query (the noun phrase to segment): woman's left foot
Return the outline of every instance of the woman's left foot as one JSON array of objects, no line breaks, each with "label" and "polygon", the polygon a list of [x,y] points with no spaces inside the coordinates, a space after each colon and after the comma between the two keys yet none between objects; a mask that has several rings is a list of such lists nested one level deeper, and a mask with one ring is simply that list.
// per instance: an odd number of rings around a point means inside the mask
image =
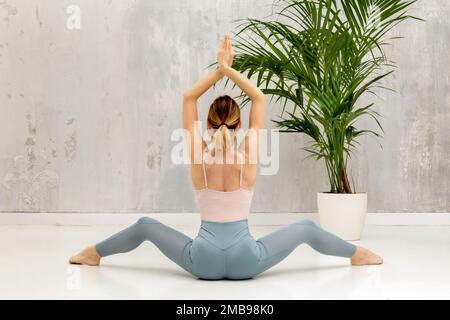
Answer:
[{"label": "woman's left foot", "polygon": [[351,263],[353,266],[372,265],[378,265],[383,263],[383,259],[379,256],[367,249],[363,247],[357,246],[356,252],[355,253],[351,258]]},{"label": "woman's left foot", "polygon": [[91,246],[78,253],[77,255],[73,256],[69,259],[69,263],[74,264],[80,264],[92,266],[99,266],[101,257],[100,256],[97,252],[95,248],[95,246]]}]

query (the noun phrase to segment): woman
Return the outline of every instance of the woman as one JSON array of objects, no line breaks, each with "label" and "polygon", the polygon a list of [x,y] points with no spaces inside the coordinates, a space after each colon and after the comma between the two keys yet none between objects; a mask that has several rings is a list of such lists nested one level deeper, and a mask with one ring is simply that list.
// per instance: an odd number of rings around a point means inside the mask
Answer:
[{"label": "woman", "polygon": [[[198,235],[194,240],[152,218],[147,217],[139,219],[135,224],[103,241],[94,246],[89,247],[70,259],[70,263],[93,265],[99,265],[101,258],[114,254],[131,251],[147,240],[155,244],[166,256],[188,272],[201,279],[249,279],[274,266],[285,258],[300,244],[306,243],[320,253],[349,258],[352,265],[382,264],[382,259],[365,248],[353,245],[323,230],[310,220],[302,220],[279,229],[257,240],[250,234],[247,219],[253,194],[253,187],[256,176],[256,164],[254,160],[257,153],[259,138],[259,129],[264,128],[264,95],[250,80],[232,68],[233,52],[230,38],[226,36],[217,53],[218,69],[206,75],[184,94],[183,105],[183,125],[187,133],[191,162],[191,175],[201,216],[201,225]],[[210,107],[207,122],[208,129],[213,132],[210,151],[199,133],[196,122],[198,117],[196,103],[199,97],[224,76],[233,81],[251,100],[251,106],[248,133],[239,148],[236,145],[236,131],[241,127],[240,110],[238,104],[228,96],[217,97]]]}]

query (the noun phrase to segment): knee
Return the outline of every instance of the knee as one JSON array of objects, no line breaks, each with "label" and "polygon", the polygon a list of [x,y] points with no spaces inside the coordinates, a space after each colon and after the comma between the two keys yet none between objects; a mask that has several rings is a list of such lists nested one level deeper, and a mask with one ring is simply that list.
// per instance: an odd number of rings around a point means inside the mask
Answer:
[{"label": "knee", "polygon": [[152,218],[148,217],[142,217],[137,220],[137,221],[134,226],[134,232],[133,236],[135,237],[135,241],[141,242],[147,240],[151,226],[154,226],[155,224],[159,224],[160,222]]},{"label": "knee", "polygon": [[309,226],[316,226],[316,224],[313,220],[309,219],[304,219],[302,220],[301,220],[295,223],[295,224]]},{"label": "knee", "polygon": [[309,219],[305,219],[300,221],[299,221],[296,223],[295,224],[301,228],[302,232],[306,239],[311,240],[316,237],[318,229],[316,223],[313,221]]},{"label": "knee", "polygon": [[137,224],[148,224],[161,223],[155,219],[148,217],[142,217],[138,219]]}]

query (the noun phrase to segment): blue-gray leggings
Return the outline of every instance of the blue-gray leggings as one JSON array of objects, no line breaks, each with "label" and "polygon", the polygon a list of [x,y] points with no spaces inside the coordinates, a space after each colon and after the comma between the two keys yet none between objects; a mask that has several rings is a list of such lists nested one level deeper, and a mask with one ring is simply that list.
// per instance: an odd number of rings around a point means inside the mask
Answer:
[{"label": "blue-gray leggings", "polygon": [[279,229],[257,240],[250,234],[247,219],[230,222],[214,222],[202,220],[199,232],[194,240],[182,233],[152,218],[145,217],[140,219],[134,224],[96,245],[96,249],[101,257],[131,251],[147,240],[156,245],[162,253],[185,270],[198,278],[207,280],[230,279],[247,279],[252,278],[275,265],[284,259],[300,244],[306,243],[321,254],[345,257],[352,257],[357,247],[318,227],[312,220],[302,220]]}]

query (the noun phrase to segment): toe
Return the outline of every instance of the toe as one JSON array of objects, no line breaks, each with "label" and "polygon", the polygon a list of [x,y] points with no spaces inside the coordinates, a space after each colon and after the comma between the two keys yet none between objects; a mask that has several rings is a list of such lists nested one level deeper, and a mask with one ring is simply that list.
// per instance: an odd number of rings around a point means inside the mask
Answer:
[{"label": "toe", "polygon": [[74,264],[79,264],[79,262],[76,256],[74,256],[69,259],[69,263]]}]

